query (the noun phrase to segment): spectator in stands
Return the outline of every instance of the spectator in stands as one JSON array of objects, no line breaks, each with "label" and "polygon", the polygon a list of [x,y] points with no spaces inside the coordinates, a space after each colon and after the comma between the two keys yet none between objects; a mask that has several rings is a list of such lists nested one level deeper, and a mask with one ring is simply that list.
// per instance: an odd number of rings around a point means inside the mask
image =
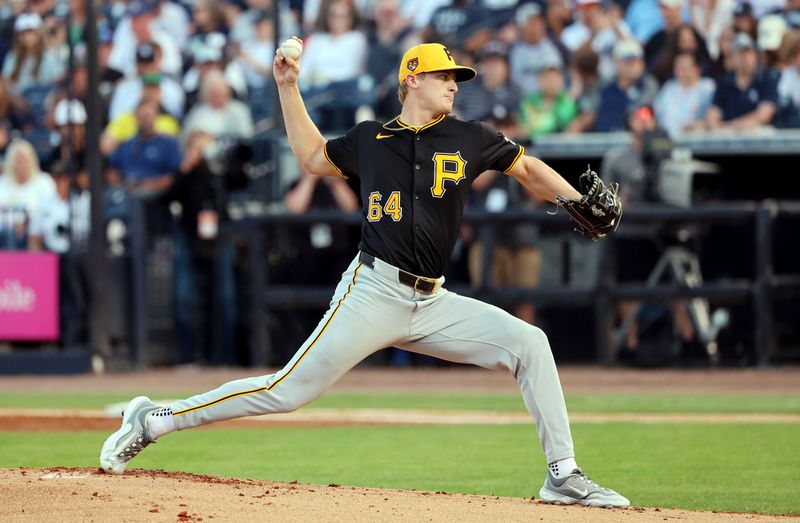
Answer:
[{"label": "spectator in stands", "polygon": [[800,128],[800,31],[794,31],[787,34],[781,53],[784,67],[778,85],[778,113],[776,117],[776,126]]},{"label": "spectator in stands", "polygon": [[70,347],[86,341],[87,333],[87,323],[90,295],[90,281],[88,269],[88,244],[91,220],[90,215],[90,194],[88,190],[88,176],[84,170],[76,172],[64,162],[56,162],[51,168],[56,190],[39,208],[31,218],[29,230],[29,249],[35,251],[45,250],[59,254],[59,306],[61,341],[62,346]]},{"label": "spectator in stands", "polygon": [[192,6],[192,17],[191,34],[188,48],[192,48],[193,43],[198,42],[203,43],[207,35],[214,33],[220,33],[227,36],[229,28],[223,11],[219,3],[215,0],[196,0]]},{"label": "spectator in stands", "polygon": [[83,170],[85,166],[85,152],[86,139],[85,126],[87,119],[87,114],[83,103],[77,99],[61,99],[54,109],[54,122],[59,138],[58,146],[49,164],[55,163],[66,166],[73,173]]},{"label": "spectator in stands", "polygon": [[705,46],[698,32],[691,25],[681,24],[669,34],[660,54],[650,68],[652,74],[662,85],[673,76],[675,59],[678,54],[688,52],[695,55],[695,60],[699,66],[703,75],[709,75],[711,71],[711,61]]},{"label": "spectator in stands", "polygon": [[192,53],[194,64],[183,77],[182,83],[186,96],[186,107],[190,108],[196,105],[200,98],[200,91],[203,80],[208,73],[214,71],[222,73],[227,83],[233,91],[236,97],[241,100],[247,100],[247,85],[245,76],[240,62],[235,60],[230,62],[226,61],[226,53],[227,41],[223,34],[213,33],[206,37],[203,43],[195,42]]},{"label": "spectator in stands", "polygon": [[216,137],[231,137],[250,138],[254,132],[254,126],[249,108],[243,103],[232,98],[230,88],[223,74],[219,71],[210,71],[204,76],[201,91],[201,103],[191,109],[184,122],[183,135],[184,139],[196,131],[203,131],[211,134]]},{"label": "spectator in stands", "polygon": [[781,65],[778,51],[781,47],[785,35],[787,30],[787,24],[782,16],[775,14],[771,14],[763,17],[758,23],[758,33],[757,46],[761,53],[761,66],[766,67],[780,69]]},{"label": "spectator in stands", "polygon": [[141,44],[150,43],[157,44],[160,50],[160,71],[168,75],[177,76],[182,72],[182,59],[176,36],[159,27],[157,21],[160,11],[160,4],[155,0],[134,0],[128,4],[128,15],[119,24],[115,30],[113,48],[108,60],[108,66],[128,76],[134,76],[137,71],[136,51]]},{"label": "spectator in stands", "polygon": [[670,36],[675,32],[682,23],[682,0],[658,0],[659,12],[664,25],[661,29],[652,35],[646,42],[644,46],[644,57],[647,68],[651,71],[656,64],[661,54],[667,47]]},{"label": "spectator in stands", "polygon": [[564,90],[565,82],[562,62],[556,54],[549,63],[541,63],[539,72],[539,93],[529,95],[522,100],[520,110],[520,124],[532,141],[542,134],[550,134],[564,131],[577,115],[577,106],[574,99]]},{"label": "spectator in stands", "polygon": [[[31,116],[27,105],[23,98],[15,95],[8,89],[8,80],[4,77],[0,77],[0,120],[5,122],[4,127],[8,130],[12,129],[25,130],[31,123]],[[0,149],[5,149],[5,144]],[[6,137],[6,145],[9,137]]]},{"label": "spectator in stands", "polygon": [[52,169],[52,176],[55,186],[55,192],[51,194],[50,198],[39,207],[35,215],[31,216],[29,243],[29,248],[36,251],[45,250],[61,254],[85,252],[88,245],[90,221],[90,200],[88,175],[84,169],[74,172],[66,162],[55,162]]},{"label": "spectator in stands", "polygon": [[712,67],[712,77],[718,82],[724,75],[733,70],[733,41],[736,34],[732,25],[723,29],[719,42],[719,54]]},{"label": "spectator in stands", "polygon": [[745,1],[737,3],[737,4],[734,10],[734,28],[736,33],[746,33],[754,40],[757,38],[757,26],[758,18],[754,15],[753,6],[750,2],[745,0]]},{"label": "spectator in stands", "polygon": [[[188,136],[185,153],[174,184],[167,197],[180,204],[181,212],[174,229],[175,251],[174,265],[175,323],[180,349],[180,363],[212,362],[218,364],[234,364],[236,307],[233,246],[229,235],[219,236],[220,222],[224,220],[224,207],[220,205],[215,176],[210,170],[204,158],[204,150],[213,144],[215,139],[213,135],[199,131]],[[217,328],[221,345],[221,354],[215,354],[211,350]],[[220,356],[223,361],[214,361]]]},{"label": "spectator in stands", "polygon": [[733,44],[733,60],[734,70],[726,75],[718,84],[711,108],[707,112],[706,123],[709,130],[730,129],[746,130],[770,124],[776,112],[777,88],[779,73],[773,69],[763,69],[758,67],[758,55],[752,38],[744,33],[738,33]]},{"label": "spectator in stands", "polygon": [[674,66],[674,78],[666,82],[657,95],[654,104],[656,119],[667,132],[673,137],[684,132],[702,129],[706,112],[710,106],[714,95],[715,85],[713,80],[701,76],[701,70],[695,54],[690,52],[684,52],[677,55]]},{"label": "spectator in stands", "polygon": [[244,75],[247,85],[248,101],[254,120],[258,121],[271,116],[274,93],[272,75],[272,66],[275,55],[274,38],[274,25],[271,17],[267,12],[262,12],[260,17],[256,18],[253,39],[243,46],[235,45],[238,55],[238,62]]},{"label": "spectator in stands", "polygon": [[613,49],[618,40],[633,39],[630,31],[624,21],[620,20],[618,7],[612,4],[604,5],[601,0],[576,0],[575,4],[577,19],[573,24],[564,29],[561,35],[561,40],[571,53],[588,41],[599,57],[598,71],[602,82],[608,82],[613,80],[615,73],[614,62],[612,58]]},{"label": "spectator in stands", "polygon": [[34,13],[23,13],[16,18],[14,25],[14,38],[12,51],[6,56],[3,65],[3,75],[9,82],[14,92],[21,94],[27,89],[36,86],[51,86],[55,84],[65,71],[65,61],[60,49],[47,47],[41,17]]},{"label": "spectator in stands", "polygon": [[524,95],[535,94],[538,90],[538,71],[544,62],[552,61],[553,57],[562,55],[563,46],[557,45],[555,41],[548,36],[546,22],[541,5],[537,3],[528,3],[520,6],[517,10],[515,16],[515,21],[520,33],[520,40],[513,45],[509,57],[512,80],[521,90]]},{"label": "spectator in stands", "polygon": [[353,0],[323,0],[320,10],[317,26],[319,32],[313,34],[306,41],[303,57],[303,66],[298,80],[302,90],[310,113],[322,130],[346,129],[352,126],[354,109],[364,103],[367,93],[359,89],[359,79],[365,70],[368,49],[365,35],[358,29],[360,16]]},{"label": "spectator in stands", "polygon": [[36,214],[40,208],[55,192],[55,184],[49,174],[41,171],[36,153],[32,145],[24,140],[16,139],[9,145],[6,153],[4,173],[0,177],[0,227],[0,247],[7,249],[27,249],[27,228],[30,217]]},{"label": "spectator in stands", "polygon": [[109,166],[119,180],[133,193],[143,195],[162,193],[172,185],[175,173],[178,172],[182,159],[179,143],[175,138],[158,134],[155,129],[155,122],[159,112],[159,107],[153,100],[145,99],[140,102],[136,112],[137,116],[138,132],[136,136],[118,146],[109,159]]},{"label": "spectator in stands", "polygon": [[[232,41],[240,45],[245,45],[254,39],[254,31],[256,20],[263,16],[263,13],[268,13],[271,17],[273,10],[273,0],[246,0],[247,10],[239,13],[232,25],[229,18],[230,36]],[[302,31],[290,8],[287,7],[285,2],[279,0],[280,36],[282,41],[294,35],[300,35]],[[227,5],[241,0],[224,0]],[[312,2],[306,0],[303,5],[308,5]]]},{"label": "spectator in stands", "polygon": [[409,20],[401,16],[400,7],[397,0],[379,0],[374,7],[374,29],[367,34],[368,48],[366,71],[375,86],[375,101],[373,106],[378,120],[388,120],[400,113],[401,107],[397,98],[396,89],[397,82],[396,73],[396,66],[400,61],[405,50],[417,43]]},{"label": "spectator in stands", "polygon": [[[403,0],[400,5],[401,15],[405,18],[410,20],[415,31],[422,31],[429,23],[434,12],[440,7],[451,4],[451,0]],[[307,1],[306,4],[311,3]]]},{"label": "spectator in stands", "polygon": [[793,30],[800,29],[800,0],[786,0],[783,10],[783,15],[788,27]]},{"label": "spectator in stands", "polygon": [[508,47],[500,41],[491,41],[484,46],[477,57],[477,67],[479,74],[475,81],[464,83],[456,97],[455,108],[463,120],[488,120],[491,116],[504,115],[509,115],[514,121],[518,120],[517,115],[521,98],[521,92],[518,86],[510,82],[510,70],[508,60]]},{"label": "spectator in stands", "polygon": [[637,42],[630,40],[622,40],[615,45],[613,54],[617,73],[615,81],[601,89],[597,116],[592,130],[601,132],[620,131],[626,129],[626,116],[632,112],[634,108],[652,104],[658,90],[657,81],[651,76],[646,74],[642,48]]},{"label": "spectator in stands", "polygon": [[426,42],[439,42],[448,47],[474,52],[487,42],[491,37],[491,29],[486,25],[489,12],[473,0],[453,0],[451,4],[441,6],[433,12],[429,24],[422,32],[422,39]]},{"label": "spectator in stands", "polygon": [[580,47],[572,54],[570,64],[570,97],[576,101],[578,114],[566,128],[565,133],[581,133],[590,130],[596,118],[600,97],[599,93],[600,87],[598,68],[599,56],[592,50],[591,45],[587,43]]},{"label": "spectator in stands", "polygon": [[[528,289],[538,287],[541,267],[541,254],[538,247],[539,237],[539,228],[536,224],[522,224],[511,227],[495,227],[495,241],[491,261],[490,276],[492,284],[500,288],[519,288]],[[500,213],[514,209],[535,209],[538,204],[524,188],[495,171],[487,171],[479,176],[472,185],[474,199],[473,203],[477,208],[491,212]],[[470,281],[473,286],[477,287],[490,284],[483,280],[484,267],[483,260],[483,249],[480,236],[481,232],[479,228],[474,231],[477,236],[470,246],[468,256],[468,265]],[[513,313],[519,318],[531,324],[535,323],[535,308],[533,302],[523,302],[515,307]]]},{"label": "spectator in stands", "polygon": [[158,7],[157,12],[157,17],[154,21],[155,26],[160,30],[172,36],[174,40],[180,49],[185,49],[187,45],[190,29],[190,19],[188,11],[185,6],[187,2],[170,0],[157,0]]},{"label": "spectator in stands", "polygon": [[735,0],[715,0],[704,2],[690,2],[690,14],[692,25],[699,33],[705,42],[709,55],[712,60],[717,60],[720,55],[719,42],[725,28],[730,27],[733,23],[733,13],[735,5]]},{"label": "spectator in stands", "polygon": [[157,44],[149,43],[144,43],[139,45],[136,51],[137,74],[124,79],[116,86],[109,110],[109,120],[114,120],[124,113],[133,112],[142,98],[143,85],[157,83],[160,87],[160,102],[163,108],[179,120],[183,115],[185,94],[180,84],[161,72],[161,50]]},{"label": "spectator in stands", "polygon": [[[101,152],[104,156],[108,156],[122,143],[135,137],[138,133],[138,125],[135,107],[132,111],[122,113],[109,123],[101,136],[100,145]],[[175,117],[164,110],[162,104],[160,78],[156,76],[143,78],[141,100],[153,101],[159,108],[159,113],[155,120],[154,127],[156,133],[162,135],[176,137],[180,135],[181,127],[179,122]]]}]

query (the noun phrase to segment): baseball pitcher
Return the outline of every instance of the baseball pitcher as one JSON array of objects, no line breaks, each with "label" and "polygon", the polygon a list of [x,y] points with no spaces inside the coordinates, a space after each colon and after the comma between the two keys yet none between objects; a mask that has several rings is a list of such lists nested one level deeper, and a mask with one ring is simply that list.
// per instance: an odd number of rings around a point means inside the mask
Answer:
[{"label": "baseball pitcher", "polygon": [[286,57],[278,48],[273,68],[291,147],[304,171],[318,176],[359,177],[363,204],[360,249],[343,275],[321,321],[285,367],[271,375],[241,379],[160,409],[143,395],[133,399],[125,408],[121,428],[107,439],[99,455],[102,469],[119,475],[144,447],[171,432],[238,417],[293,411],[314,400],[357,363],[376,351],[390,345],[451,361],[507,371],[517,380],[523,399],[535,423],[549,467],[539,495],[544,502],[611,507],[629,506],[627,498],[590,480],[576,462],[564,398],[548,340],[543,331],[494,306],[447,291],[443,276],[454,248],[471,184],[485,170],[497,170],[515,178],[536,196],[555,203],[569,213],[579,231],[596,240],[615,229],[622,214],[616,187],[606,187],[591,170],[581,177],[581,194],[551,168],[487,125],[476,121],[465,122],[450,116],[459,83],[475,78],[475,69],[457,65],[448,48],[434,43],[412,46],[404,55],[397,71],[402,114],[387,123],[363,121],[341,137],[326,141],[309,117],[297,85],[300,60]]}]

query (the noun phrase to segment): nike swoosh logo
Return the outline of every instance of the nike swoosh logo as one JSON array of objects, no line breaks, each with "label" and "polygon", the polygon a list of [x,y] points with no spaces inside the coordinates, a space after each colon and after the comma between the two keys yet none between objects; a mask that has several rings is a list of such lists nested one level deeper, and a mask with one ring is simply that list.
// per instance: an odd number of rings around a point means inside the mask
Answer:
[{"label": "nike swoosh logo", "polygon": [[576,493],[582,497],[585,497],[588,493],[588,489],[586,490],[581,490],[577,488],[570,485],[564,485],[568,488]]},{"label": "nike swoosh logo", "polygon": [[381,133],[379,133],[376,135],[376,139],[380,140],[383,139],[392,137],[395,135],[391,134],[385,135]]}]

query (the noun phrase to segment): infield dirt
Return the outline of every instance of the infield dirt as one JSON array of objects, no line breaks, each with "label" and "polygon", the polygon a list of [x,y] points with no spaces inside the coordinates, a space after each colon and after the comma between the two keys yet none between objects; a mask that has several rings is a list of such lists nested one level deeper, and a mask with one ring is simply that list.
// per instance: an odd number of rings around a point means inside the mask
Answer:
[{"label": "infield dirt", "polygon": [[412,491],[270,482],[147,470],[132,470],[121,476],[109,476],[96,469],[76,468],[24,469],[0,469],[0,490],[4,498],[0,510],[0,520],[5,522],[32,521],[87,522],[95,521],[158,522],[162,521],[181,522],[197,521],[216,522],[234,521],[347,522],[413,521],[418,522],[477,522],[556,521],[566,523],[593,521],[601,523],[675,521],[720,522],[740,521],[757,522],[785,522],[798,520],[790,517],[641,508],[611,509],[553,506],[526,499]]}]

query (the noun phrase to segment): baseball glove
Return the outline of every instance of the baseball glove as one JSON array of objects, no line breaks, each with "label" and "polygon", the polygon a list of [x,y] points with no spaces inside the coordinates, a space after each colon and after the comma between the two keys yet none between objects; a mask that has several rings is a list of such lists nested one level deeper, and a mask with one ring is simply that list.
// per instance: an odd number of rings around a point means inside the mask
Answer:
[{"label": "baseball glove", "polygon": [[579,177],[579,190],[583,196],[579,199],[568,199],[560,195],[556,196],[556,203],[558,207],[563,207],[576,225],[575,230],[591,240],[596,241],[617,228],[622,214],[622,209],[618,192],[620,186],[616,183],[606,186],[596,173],[587,166],[587,171]]}]

